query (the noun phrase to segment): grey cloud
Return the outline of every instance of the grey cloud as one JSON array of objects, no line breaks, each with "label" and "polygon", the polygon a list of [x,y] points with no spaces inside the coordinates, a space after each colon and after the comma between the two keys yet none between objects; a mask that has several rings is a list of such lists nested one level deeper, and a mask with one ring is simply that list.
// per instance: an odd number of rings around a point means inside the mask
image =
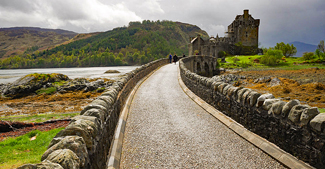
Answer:
[{"label": "grey cloud", "polygon": [[1,0],[0,5],[0,10],[2,7],[2,11],[4,9],[10,10],[14,12],[15,11],[20,11],[28,13],[33,11],[35,9],[35,5],[33,5],[34,3],[28,0],[24,1],[18,0]]}]

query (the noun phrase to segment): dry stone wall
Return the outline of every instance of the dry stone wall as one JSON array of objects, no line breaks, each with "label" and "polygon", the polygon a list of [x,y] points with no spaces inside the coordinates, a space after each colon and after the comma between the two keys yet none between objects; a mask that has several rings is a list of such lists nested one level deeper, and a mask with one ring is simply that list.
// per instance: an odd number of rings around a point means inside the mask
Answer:
[{"label": "dry stone wall", "polygon": [[54,168],[73,169],[84,168],[99,169],[106,168],[106,164],[110,148],[119,116],[129,93],[130,93],[137,83],[140,80],[151,72],[159,67],[168,63],[168,59],[160,59],[144,65],[126,74],[118,80],[107,90],[88,105],[81,111],[80,115],[73,118],[68,126],[57,134],[53,139],[48,147],[47,151],[43,154],[41,163],[37,164],[29,164],[19,167],[19,169]]},{"label": "dry stone wall", "polygon": [[286,102],[277,99],[271,94],[262,94],[247,88],[239,87],[235,87],[227,83],[216,81],[214,79],[201,76],[192,72],[186,67],[186,63],[191,61],[192,57],[188,57],[180,60],[180,71],[181,77],[186,86],[198,96],[214,107],[235,120],[251,131],[263,137],[277,145],[284,150],[289,153],[317,168],[325,168],[325,113],[319,113],[318,108],[300,104],[299,100],[293,100]]}]

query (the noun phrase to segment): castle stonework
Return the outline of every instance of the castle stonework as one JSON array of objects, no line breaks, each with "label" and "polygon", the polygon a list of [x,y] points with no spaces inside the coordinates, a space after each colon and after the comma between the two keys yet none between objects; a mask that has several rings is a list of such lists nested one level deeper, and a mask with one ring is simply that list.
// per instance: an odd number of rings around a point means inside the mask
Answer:
[{"label": "castle stonework", "polygon": [[228,30],[225,37],[219,37],[217,34],[216,38],[212,37],[206,40],[202,39],[200,35],[194,38],[190,38],[189,51],[189,55],[195,55],[212,56],[217,57],[220,51],[224,51],[229,54],[234,55],[256,54],[258,47],[258,34],[260,21],[259,19],[255,19],[249,14],[249,10],[244,10],[244,15],[237,15],[234,21],[228,26]]}]

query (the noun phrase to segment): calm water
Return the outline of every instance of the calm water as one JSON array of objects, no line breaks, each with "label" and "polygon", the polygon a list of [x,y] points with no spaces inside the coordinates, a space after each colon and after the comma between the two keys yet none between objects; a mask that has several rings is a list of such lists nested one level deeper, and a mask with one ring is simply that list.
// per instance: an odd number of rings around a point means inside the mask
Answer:
[{"label": "calm water", "polygon": [[[0,68],[0,83],[11,83],[20,78],[28,74],[37,73],[60,73],[68,76],[70,79],[83,77],[86,78],[109,78],[114,79],[118,77],[118,76],[129,72],[135,69],[140,66],[116,66],[114,67],[95,67],[73,68],[53,68],[31,69],[9,69],[1,70]],[[106,74],[104,73],[108,70],[117,70],[122,73],[120,73]]]}]

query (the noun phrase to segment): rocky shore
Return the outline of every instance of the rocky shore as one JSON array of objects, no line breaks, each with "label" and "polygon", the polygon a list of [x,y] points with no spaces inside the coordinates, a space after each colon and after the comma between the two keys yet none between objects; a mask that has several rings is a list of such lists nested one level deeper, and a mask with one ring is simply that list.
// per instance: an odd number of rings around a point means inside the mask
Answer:
[{"label": "rocky shore", "polygon": [[23,77],[19,79],[12,83],[4,84],[0,84],[0,92],[2,96],[7,97],[14,98],[18,98],[32,94],[38,93],[42,92],[40,89],[44,89],[42,91],[47,91],[47,89],[52,88],[51,92],[54,93],[54,92],[65,93],[71,91],[83,91],[85,92],[98,90],[98,92],[104,91],[106,87],[107,89],[114,81],[106,79],[89,80],[85,78],[81,78],[71,79],[67,76],[62,74],[53,73],[51,74],[30,74]]},{"label": "rocky shore", "polygon": [[110,79],[90,79],[82,78],[70,79],[67,75],[52,73],[54,74],[29,74],[19,79],[12,83],[4,84],[0,84],[0,117],[15,115],[27,115],[45,113],[62,113],[77,112],[99,95],[106,89],[110,87],[114,81]]},{"label": "rocky shore", "polygon": [[270,70],[248,71],[244,71],[240,70],[234,71],[226,70],[222,72],[222,75],[212,77],[217,81],[220,81],[228,83],[238,87],[244,87],[253,89],[261,93],[272,93],[276,97],[288,101],[295,99],[299,99],[302,103],[321,108],[325,109],[325,81],[323,77],[325,73],[325,69],[313,68],[297,70]]}]

